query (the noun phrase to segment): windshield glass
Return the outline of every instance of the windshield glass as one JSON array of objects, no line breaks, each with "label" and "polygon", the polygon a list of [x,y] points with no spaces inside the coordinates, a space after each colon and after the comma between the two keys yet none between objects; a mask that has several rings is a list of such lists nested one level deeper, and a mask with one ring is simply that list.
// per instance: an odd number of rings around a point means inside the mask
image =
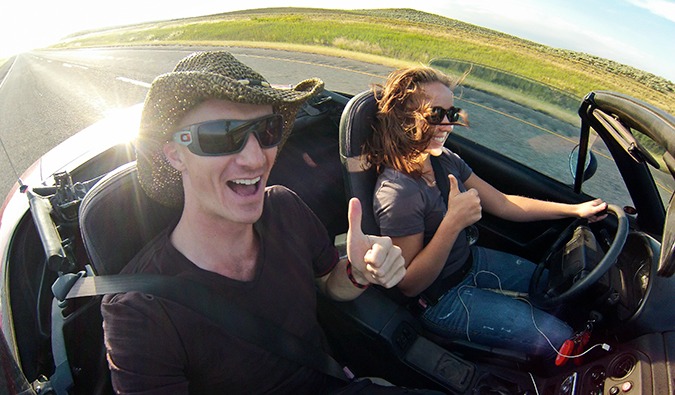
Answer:
[{"label": "windshield glass", "polygon": [[[583,191],[593,196],[602,198],[606,201],[624,207],[629,206],[633,207],[633,202],[622,177],[610,153],[603,140],[591,128],[591,134],[589,142],[589,149],[594,155],[597,165],[597,169],[594,175],[583,183],[582,188]],[[570,178],[572,176],[570,171]]]},{"label": "windshield glass", "polygon": [[[432,66],[442,69],[452,75],[467,75],[455,94],[456,105],[466,110],[469,114],[470,128],[456,127],[453,132],[504,155],[521,164],[531,168],[572,188],[574,177],[570,167],[570,160],[575,161],[580,137],[580,119],[577,112],[582,99],[547,85],[516,75],[484,66],[447,59],[439,59],[431,62]],[[584,183],[582,192],[620,206],[633,206],[631,198],[615,163],[601,139],[593,132],[591,145],[597,164],[597,172]]]}]

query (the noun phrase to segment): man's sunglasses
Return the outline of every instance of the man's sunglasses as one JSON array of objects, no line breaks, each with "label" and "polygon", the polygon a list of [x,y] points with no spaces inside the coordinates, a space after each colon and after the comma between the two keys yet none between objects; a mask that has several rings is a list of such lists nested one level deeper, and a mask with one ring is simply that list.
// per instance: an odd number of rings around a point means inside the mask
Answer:
[{"label": "man's sunglasses", "polygon": [[218,156],[238,153],[243,149],[250,133],[254,133],[262,149],[276,147],[281,141],[283,129],[283,120],[281,114],[273,114],[251,120],[215,120],[191,125],[173,134],[173,142],[186,146],[193,153],[200,156]]},{"label": "man's sunglasses", "polygon": [[[432,107],[430,114],[426,117],[426,121],[432,125],[450,125],[459,124],[461,109],[453,106],[451,108],[445,109],[441,107]],[[445,123],[443,121],[446,116],[449,122]]]}]

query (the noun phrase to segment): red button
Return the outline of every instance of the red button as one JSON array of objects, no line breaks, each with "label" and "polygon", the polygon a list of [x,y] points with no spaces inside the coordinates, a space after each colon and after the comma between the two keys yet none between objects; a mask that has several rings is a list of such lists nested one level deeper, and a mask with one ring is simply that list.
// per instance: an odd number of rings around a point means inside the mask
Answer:
[{"label": "red button", "polygon": [[629,392],[632,388],[632,382],[628,381],[629,382],[624,382],[621,386],[622,391],[625,392]]}]

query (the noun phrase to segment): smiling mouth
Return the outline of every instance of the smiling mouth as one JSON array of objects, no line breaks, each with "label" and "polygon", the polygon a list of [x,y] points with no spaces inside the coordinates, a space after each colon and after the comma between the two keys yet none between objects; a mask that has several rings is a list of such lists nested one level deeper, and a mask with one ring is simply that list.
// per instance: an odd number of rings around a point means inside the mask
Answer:
[{"label": "smiling mouth", "polygon": [[439,143],[443,144],[447,138],[448,134],[446,133],[445,133],[441,135],[433,138],[433,141],[435,141]]},{"label": "smiling mouth", "polygon": [[240,196],[250,196],[255,194],[259,189],[261,178],[260,176],[254,178],[248,179],[239,179],[228,181],[227,183],[230,189]]}]

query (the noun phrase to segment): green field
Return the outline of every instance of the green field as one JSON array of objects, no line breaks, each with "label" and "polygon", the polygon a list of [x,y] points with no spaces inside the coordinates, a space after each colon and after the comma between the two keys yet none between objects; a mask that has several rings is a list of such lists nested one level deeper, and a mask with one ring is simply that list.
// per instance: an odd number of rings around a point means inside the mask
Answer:
[{"label": "green field", "polygon": [[554,114],[558,111],[567,112],[587,93],[594,90],[609,90],[628,94],[662,108],[670,113],[675,113],[675,84],[663,78],[611,61],[580,53],[556,49],[455,20],[408,9],[352,10],[335,10],[288,8],[270,8],[234,12],[189,19],[164,21],[83,33],[70,37],[54,47],[83,47],[117,45],[228,45],[279,48],[351,57],[395,67],[416,63],[432,64],[453,74],[459,74],[470,68],[471,72],[466,84],[502,95],[513,100],[528,101],[528,105]]}]

